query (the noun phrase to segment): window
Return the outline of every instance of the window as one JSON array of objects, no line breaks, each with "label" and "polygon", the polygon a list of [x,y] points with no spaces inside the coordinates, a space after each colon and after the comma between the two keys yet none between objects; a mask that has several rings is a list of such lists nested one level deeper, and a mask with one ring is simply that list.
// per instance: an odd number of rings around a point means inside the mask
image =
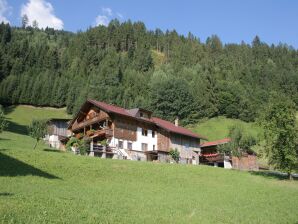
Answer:
[{"label": "window", "polygon": [[123,149],[123,141],[118,141],[118,147],[121,149]]},{"label": "window", "polygon": [[143,128],[142,129],[142,134],[143,136],[147,136],[148,134],[148,130]]},{"label": "window", "polygon": [[142,143],[142,151],[147,151],[148,147],[149,146],[145,143]]},{"label": "window", "polygon": [[152,130],[152,138],[155,138],[155,132],[156,131]]},{"label": "window", "polygon": [[132,143],[130,142],[127,143],[127,148],[130,150],[132,150]]},{"label": "window", "polygon": [[141,111],[140,113],[140,117],[143,117],[143,113]]},{"label": "window", "polygon": [[155,151],[155,145],[153,145],[153,151]]}]

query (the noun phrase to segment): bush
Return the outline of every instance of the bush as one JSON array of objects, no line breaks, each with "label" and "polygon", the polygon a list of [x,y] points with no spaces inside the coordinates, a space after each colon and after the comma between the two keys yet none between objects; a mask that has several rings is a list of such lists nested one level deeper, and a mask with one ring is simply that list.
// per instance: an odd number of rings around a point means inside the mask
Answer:
[{"label": "bush", "polygon": [[78,143],[79,141],[80,140],[74,137],[71,137],[68,141],[66,145],[66,149],[69,151],[71,151],[71,147],[73,146],[77,146],[80,144]]},{"label": "bush", "polygon": [[169,153],[175,162],[178,163],[179,162],[180,154],[178,150],[176,149],[173,150],[172,148]]},{"label": "bush", "polygon": [[77,139],[76,137],[71,137],[67,143],[66,145],[66,149],[69,151],[71,151],[71,147],[73,146],[78,148],[81,155],[85,155],[89,149],[90,139],[90,138]]}]

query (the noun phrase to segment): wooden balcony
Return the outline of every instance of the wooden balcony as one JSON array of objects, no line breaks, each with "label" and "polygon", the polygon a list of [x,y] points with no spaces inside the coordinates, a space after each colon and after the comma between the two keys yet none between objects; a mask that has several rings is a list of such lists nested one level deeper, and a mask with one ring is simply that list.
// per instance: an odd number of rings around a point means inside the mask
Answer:
[{"label": "wooden balcony", "polygon": [[92,118],[81,122],[79,123],[74,123],[72,127],[73,132],[75,130],[76,130],[84,128],[86,126],[88,126],[95,123],[106,120],[106,118],[98,117],[100,116],[96,116]]},{"label": "wooden balcony", "polygon": [[113,130],[109,128],[102,128],[104,129],[93,131],[95,132],[90,132],[86,134],[90,137],[93,138],[101,136],[105,136],[106,138],[114,136],[113,135]]},{"label": "wooden balcony", "polygon": [[200,162],[204,163],[205,162],[222,162],[224,161],[224,157],[223,155],[218,153],[213,153],[215,154],[202,154],[200,157]]}]

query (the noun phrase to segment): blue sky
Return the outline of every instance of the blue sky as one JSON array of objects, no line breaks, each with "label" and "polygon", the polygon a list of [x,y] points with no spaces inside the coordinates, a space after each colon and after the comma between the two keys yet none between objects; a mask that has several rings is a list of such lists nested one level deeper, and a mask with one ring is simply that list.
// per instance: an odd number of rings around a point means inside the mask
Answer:
[{"label": "blue sky", "polygon": [[85,30],[89,27],[98,24],[106,24],[111,18],[117,18],[122,21],[130,19],[133,21],[143,21],[149,29],[161,28],[163,30],[170,29],[174,29],[181,34],[186,34],[190,31],[204,42],[207,37],[213,34],[217,34],[224,43],[239,43],[243,40],[250,44],[255,35],[259,35],[262,41],[271,44],[286,43],[298,49],[298,1],[292,0],[207,0],[203,1],[197,0],[185,0],[181,1],[159,0],[142,1],[132,0],[84,0],[0,0],[0,20],[8,21],[13,25],[20,26],[22,13],[30,14],[29,20],[36,18],[40,27],[47,25],[60,29],[71,31]]}]

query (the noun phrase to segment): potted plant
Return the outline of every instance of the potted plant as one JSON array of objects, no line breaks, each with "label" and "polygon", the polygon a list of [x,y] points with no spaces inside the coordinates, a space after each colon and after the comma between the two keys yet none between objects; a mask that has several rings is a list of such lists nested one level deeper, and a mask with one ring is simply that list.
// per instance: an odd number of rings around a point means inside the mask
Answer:
[{"label": "potted plant", "polygon": [[87,131],[87,136],[91,136],[94,135],[95,131],[94,129],[91,129]]}]

